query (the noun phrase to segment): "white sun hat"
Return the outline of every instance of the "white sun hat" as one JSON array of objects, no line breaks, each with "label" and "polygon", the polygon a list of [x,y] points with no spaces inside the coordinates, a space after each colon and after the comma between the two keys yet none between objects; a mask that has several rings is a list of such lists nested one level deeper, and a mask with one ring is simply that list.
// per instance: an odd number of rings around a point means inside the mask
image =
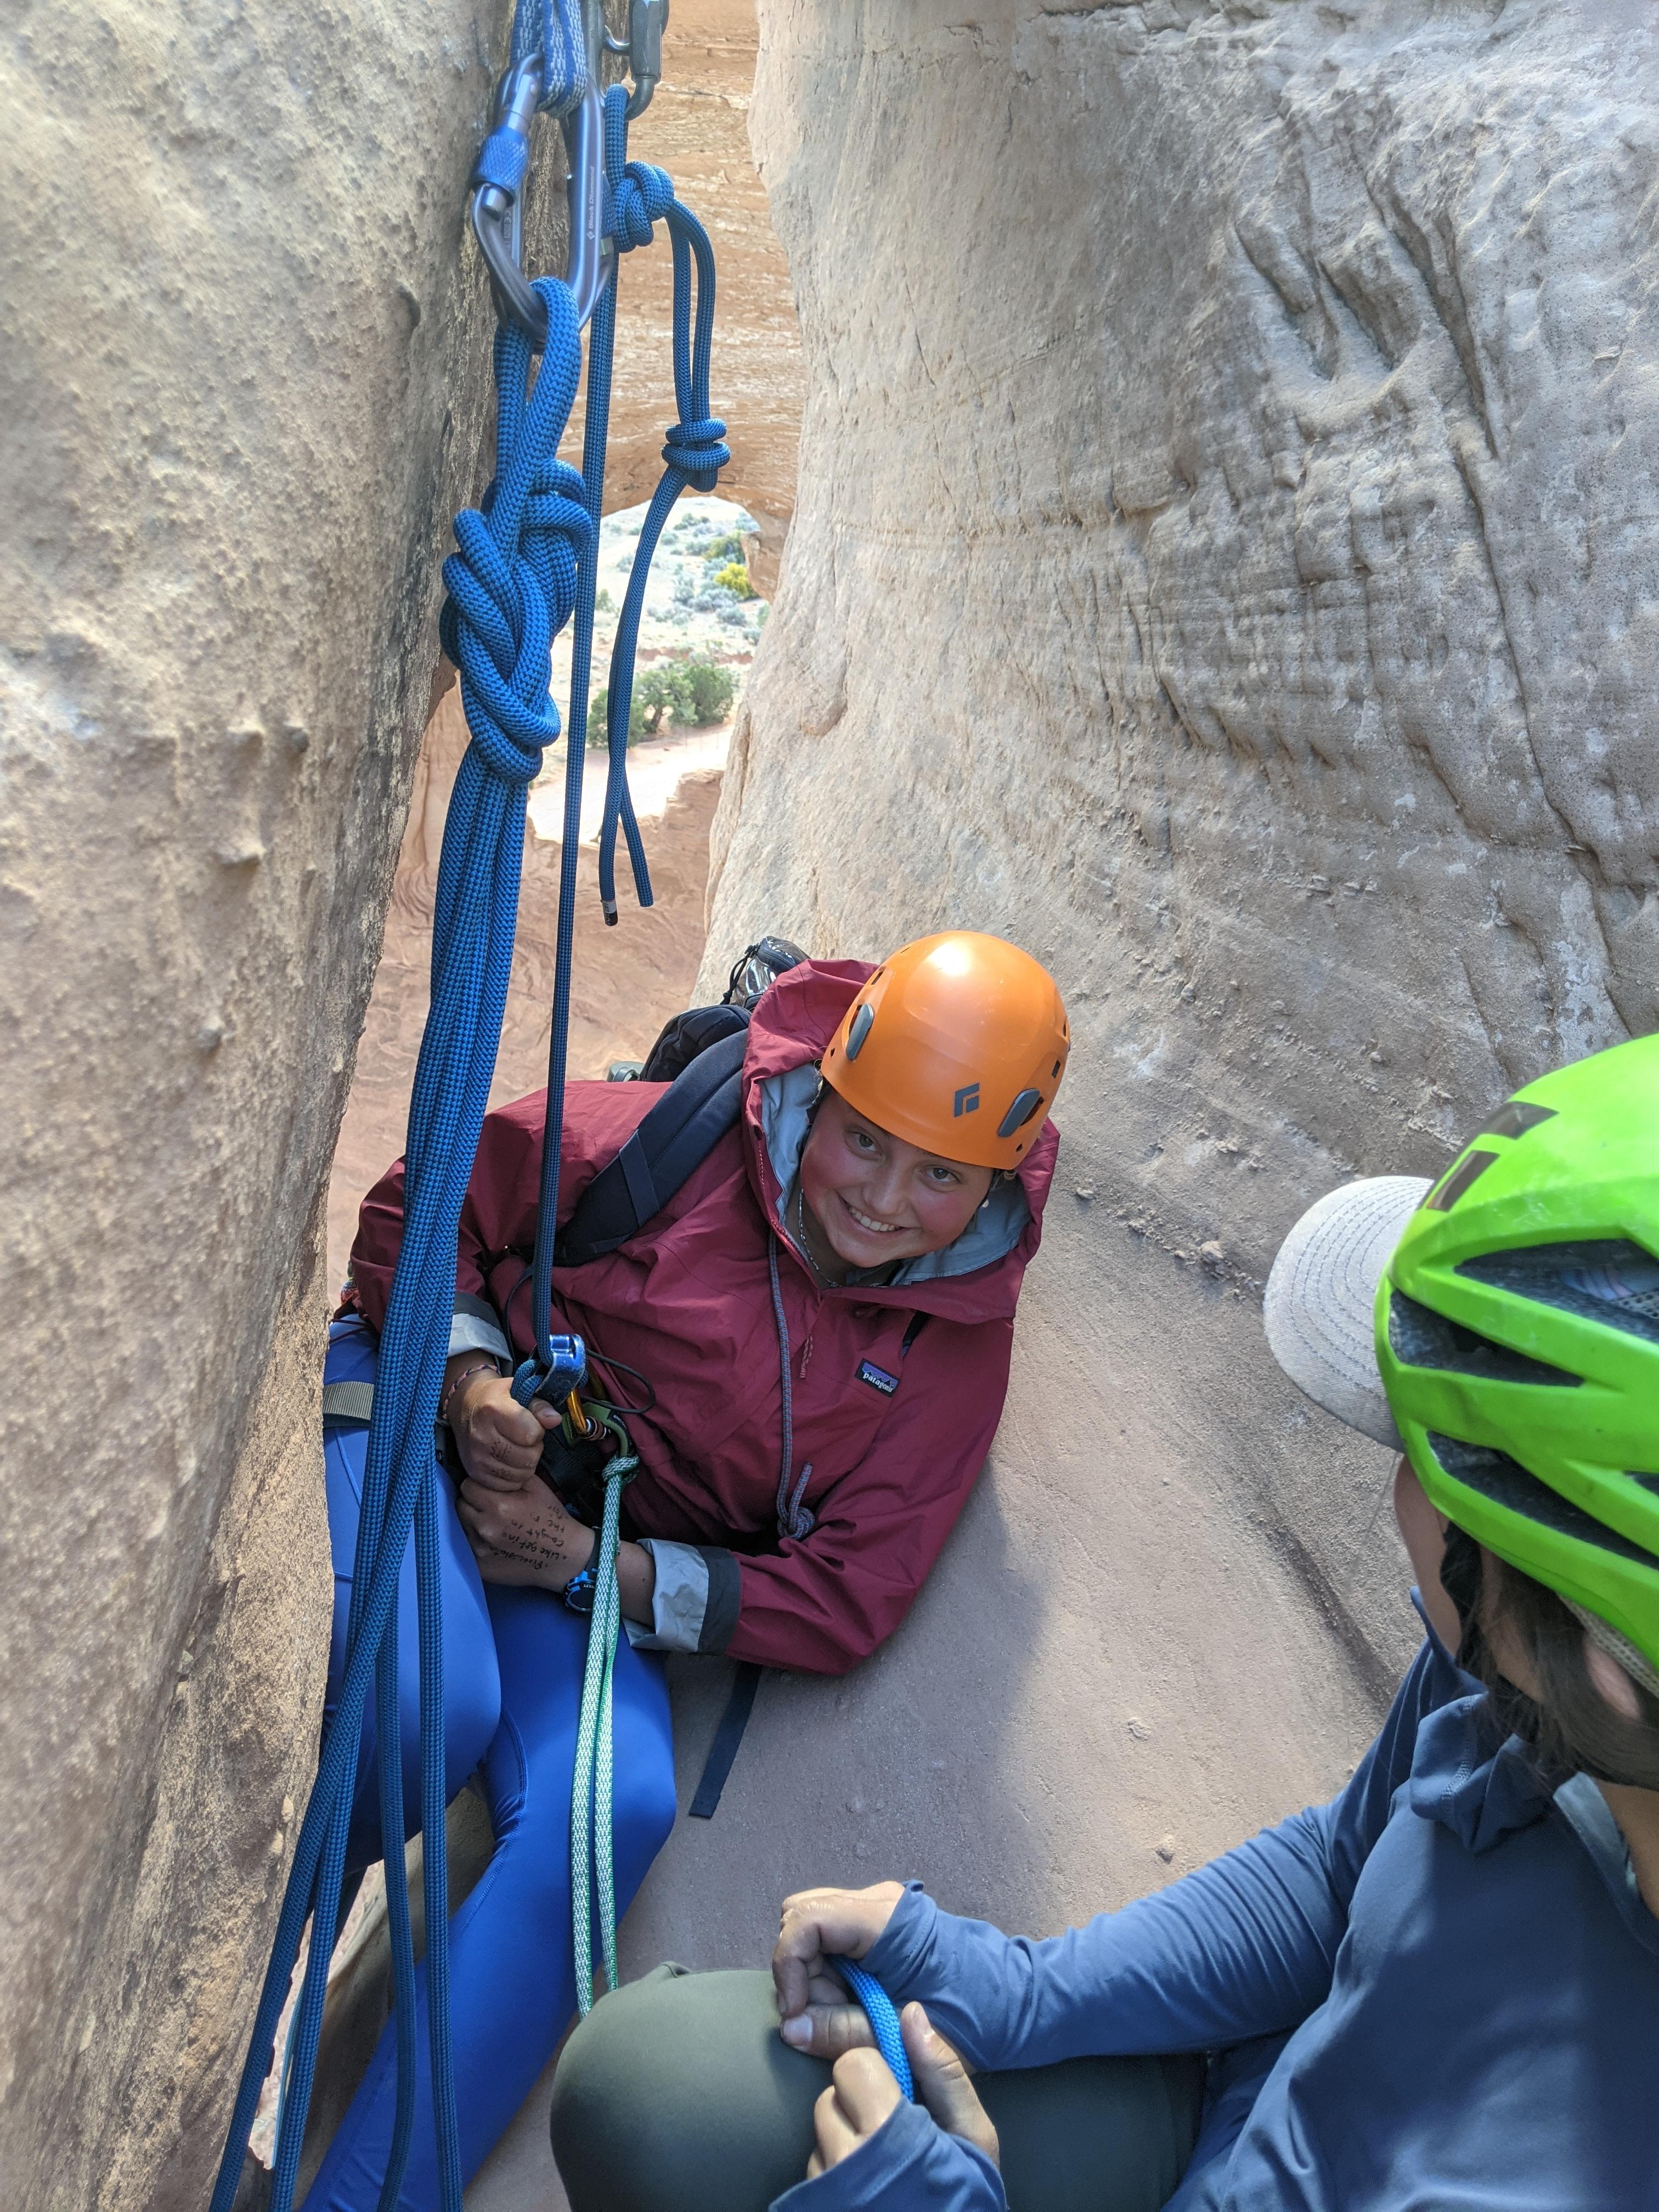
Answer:
[{"label": "white sun hat", "polygon": [[1360,1179],[1329,1193],[1305,1212],[1285,1237],[1270,1272],[1264,1302],[1264,1322],[1270,1347],[1285,1372],[1307,1395],[1348,1425],[1398,1452],[1404,1448],[1389,1407],[1375,1352],[1373,1317],[1377,1285],[1411,1217],[1432,1186],[1428,1178],[1395,1176]]}]

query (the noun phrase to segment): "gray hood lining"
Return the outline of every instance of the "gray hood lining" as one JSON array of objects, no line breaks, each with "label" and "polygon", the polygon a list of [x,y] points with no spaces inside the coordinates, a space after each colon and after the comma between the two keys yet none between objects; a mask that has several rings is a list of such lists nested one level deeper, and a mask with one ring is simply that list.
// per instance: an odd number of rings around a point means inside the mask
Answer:
[{"label": "gray hood lining", "polygon": [[[1000,1261],[1016,1248],[1031,1218],[1030,1205],[1019,1179],[996,1182],[966,1230],[951,1245],[900,1263],[884,1286],[896,1288],[968,1274]],[[817,1066],[809,1062],[759,1082],[762,1128],[769,1160],[778,1185],[777,1226],[785,1231],[784,1212],[797,1174],[821,1079]],[[871,1279],[855,1271],[848,1284]]]}]

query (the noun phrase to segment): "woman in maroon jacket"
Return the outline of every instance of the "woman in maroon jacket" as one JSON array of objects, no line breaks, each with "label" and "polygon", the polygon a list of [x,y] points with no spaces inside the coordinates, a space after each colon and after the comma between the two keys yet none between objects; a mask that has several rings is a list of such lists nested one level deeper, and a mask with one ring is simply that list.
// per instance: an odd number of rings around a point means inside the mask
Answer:
[{"label": "woman in maroon jacket", "polygon": [[[672,1821],[672,1746],[657,1651],[697,1652],[836,1675],[890,1636],[913,1601],[965,1502],[1001,1415],[1019,1283],[1036,1246],[1058,1140],[1045,1115],[1062,1074],[1069,1035],[1057,990],[1040,965],[1001,939],[956,932],[907,947],[881,966],[804,962],[766,992],[747,1033],[742,1116],[668,1203],[613,1253],[553,1274],[555,1326],[582,1334],[599,1391],[625,1407],[640,1470],[628,1491],[617,1578],[631,1648],[619,1649],[616,1680],[617,1890],[624,1905]],[[550,2055],[573,2007],[565,1830],[581,1666],[581,1622],[553,1598],[585,1577],[598,1541],[537,1474],[557,1410],[512,1399],[510,1371],[531,1350],[527,1262],[534,1240],[544,1098],[538,1093],[488,1116],[460,1224],[456,1308],[441,1406],[461,1466],[458,1510],[477,1567],[453,1531],[445,1585],[451,1784],[459,1788],[483,1753],[496,1840],[487,1908],[462,1907],[452,1933],[459,2100],[465,2166],[474,2169]],[[368,1382],[402,1231],[402,1162],[365,1199],[329,1379]],[[372,2203],[391,2129],[394,2070],[389,2042],[378,2054],[307,2199],[316,2212]],[[576,1083],[567,1092],[560,1187],[562,1221],[661,1094],[658,1085]],[[349,1575],[362,1433],[335,1423],[328,1441],[337,1577]],[[429,2119],[418,2128],[403,2204],[434,2203]],[[360,1767],[361,1850],[378,1855],[371,1758]]]}]

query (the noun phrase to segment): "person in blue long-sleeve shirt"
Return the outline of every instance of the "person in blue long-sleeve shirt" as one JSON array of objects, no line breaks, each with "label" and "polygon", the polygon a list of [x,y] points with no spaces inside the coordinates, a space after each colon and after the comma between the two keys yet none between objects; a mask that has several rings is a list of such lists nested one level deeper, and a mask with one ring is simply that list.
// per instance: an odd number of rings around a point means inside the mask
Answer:
[{"label": "person in blue long-sleeve shirt", "polygon": [[[1048,1942],[1030,1942],[942,1911],[917,1883],[805,1892],[786,1902],[765,2019],[753,1975],[655,1976],[605,1999],[568,2048],[556,2085],[553,2137],[574,2212],[1647,2212],[1659,2202],[1659,1039],[1643,1040],[1528,1086],[1440,1180],[1376,1178],[1331,1194],[1296,1226],[1276,1262],[1266,1306],[1272,1348],[1310,1395],[1397,1451],[1395,1512],[1419,1577],[1426,1639],[1347,1788],[1158,1893]],[[856,1957],[901,2006],[918,2101],[907,2103],[830,1962]]]}]

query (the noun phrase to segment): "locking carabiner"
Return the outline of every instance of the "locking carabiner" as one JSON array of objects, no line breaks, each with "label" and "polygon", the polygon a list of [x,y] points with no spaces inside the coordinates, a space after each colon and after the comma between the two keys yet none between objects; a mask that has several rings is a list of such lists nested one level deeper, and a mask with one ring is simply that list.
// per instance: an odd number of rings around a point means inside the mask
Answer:
[{"label": "locking carabiner", "polygon": [[[544,83],[543,58],[538,52],[508,68],[499,83],[492,126],[471,175],[471,226],[486,264],[498,318],[520,328],[538,352],[545,345],[547,310],[523,272],[521,188],[528,163],[530,131]],[[574,295],[579,325],[586,325],[613,270],[615,253],[605,229],[602,96],[593,71],[582,100],[572,113],[560,119],[567,147],[569,249],[564,280]]]}]

